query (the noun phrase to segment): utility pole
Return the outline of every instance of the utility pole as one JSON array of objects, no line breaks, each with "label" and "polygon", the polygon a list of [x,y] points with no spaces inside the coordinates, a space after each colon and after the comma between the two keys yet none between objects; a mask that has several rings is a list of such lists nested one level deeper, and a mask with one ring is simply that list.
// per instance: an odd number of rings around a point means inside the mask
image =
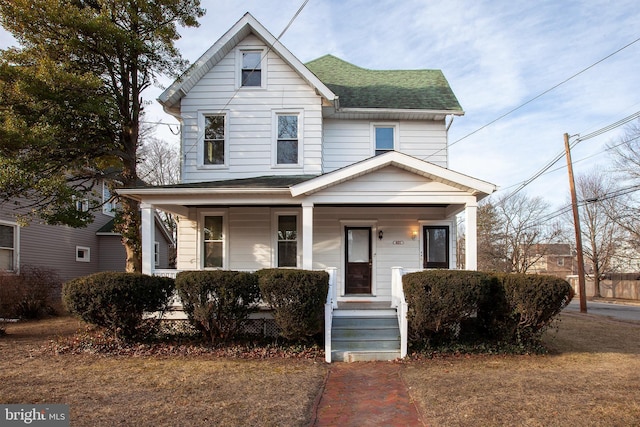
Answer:
[{"label": "utility pole", "polygon": [[578,270],[579,293],[580,305],[580,312],[587,313],[586,292],[584,263],[579,215],[575,185],[572,164],[569,141],[569,135],[565,132],[564,138],[569,180],[575,230]]}]

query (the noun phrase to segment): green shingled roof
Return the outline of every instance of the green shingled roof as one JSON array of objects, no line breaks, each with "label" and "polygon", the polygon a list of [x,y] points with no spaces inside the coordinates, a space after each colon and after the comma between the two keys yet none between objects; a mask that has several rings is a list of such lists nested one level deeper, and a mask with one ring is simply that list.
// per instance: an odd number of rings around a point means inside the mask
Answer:
[{"label": "green shingled roof", "polygon": [[462,109],[442,72],[438,70],[369,70],[356,66],[331,55],[326,55],[306,64],[307,68],[312,72],[330,89],[339,96],[340,106],[344,108],[373,108],[396,109],[442,110],[462,112]]}]

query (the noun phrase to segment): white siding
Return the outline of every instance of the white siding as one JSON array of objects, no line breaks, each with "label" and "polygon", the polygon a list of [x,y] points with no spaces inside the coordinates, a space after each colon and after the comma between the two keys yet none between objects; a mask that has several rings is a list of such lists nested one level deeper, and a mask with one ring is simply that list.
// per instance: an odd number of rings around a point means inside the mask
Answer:
[{"label": "white siding", "polygon": [[[200,80],[181,101],[181,113],[183,117],[183,183],[252,177],[264,175],[305,174],[321,174],[322,117],[320,97],[274,52],[269,51],[267,66],[263,71],[267,79],[266,88],[236,88],[236,56],[239,52],[235,48]],[[273,131],[273,117],[276,111],[300,111],[303,121],[300,125],[302,130],[303,160],[301,167],[277,168],[272,167]],[[227,113],[229,150],[227,154],[228,168],[202,167],[199,153],[202,149],[202,129],[198,126],[199,118],[203,113]],[[239,48],[246,46],[263,46],[256,37],[250,36],[240,43]]]},{"label": "white siding", "polygon": [[383,122],[375,120],[346,120],[324,119],[324,149],[323,156],[324,172],[330,172],[368,158],[374,155],[372,128],[373,123],[382,124],[398,125],[398,133],[397,150],[417,158],[431,162],[440,166],[447,167],[447,135],[444,121],[393,121]]},{"label": "white siding", "polygon": [[176,268],[179,270],[194,270],[199,268],[200,263],[197,259],[198,239],[198,225],[194,209],[193,216],[188,217],[180,217],[178,223],[178,244],[177,251]]}]

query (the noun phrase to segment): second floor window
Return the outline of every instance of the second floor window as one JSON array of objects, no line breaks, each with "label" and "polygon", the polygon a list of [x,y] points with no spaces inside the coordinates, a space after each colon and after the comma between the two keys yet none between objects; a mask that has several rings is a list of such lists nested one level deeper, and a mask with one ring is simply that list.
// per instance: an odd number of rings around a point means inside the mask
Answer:
[{"label": "second floor window", "polygon": [[293,165],[298,164],[298,142],[298,115],[293,115],[279,114],[277,117],[277,135],[276,158],[276,163],[279,165]]},{"label": "second floor window", "polygon": [[395,146],[394,140],[395,134],[395,128],[391,126],[374,126],[375,135],[374,133],[375,141],[375,155],[379,155],[385,153],[389,151],[393,151]]},{"label": "second floor window", "polygon": [[242,54],[241,85],[244,87],[260,87],[262,84],[261,55],[261,51],[244,51]]},{"label": "second floor window", "polygon": [[204,133],[204,165],[223,165],[225,161],[225,155],[224,151],[225,145],[225,115],[211,115],[205,116]]}]

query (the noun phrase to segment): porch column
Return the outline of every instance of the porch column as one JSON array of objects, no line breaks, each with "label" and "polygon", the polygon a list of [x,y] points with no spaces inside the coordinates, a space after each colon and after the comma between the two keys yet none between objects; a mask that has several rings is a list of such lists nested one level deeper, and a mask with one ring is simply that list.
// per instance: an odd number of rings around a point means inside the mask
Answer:
[{"label": "porch column", "polygon": [[465,246],[465,270],[477,270],[477,201],[473,201],[465,204],[466,225]]},{"label": "porch column", "polygon": [[152,274],[155,265],[154,261],[155,245],[155,227],[154,218],[155,212],[152,204],[145,203],[140,203],[141,215],[141,223],[142,271],[143,274]]},{"label": "porch column", "polygon": [[306,270],[312,270],[313,266],[313,210],[314,206],[313,203],[302,203],[302,241],[303,243],[302,268]]}]

